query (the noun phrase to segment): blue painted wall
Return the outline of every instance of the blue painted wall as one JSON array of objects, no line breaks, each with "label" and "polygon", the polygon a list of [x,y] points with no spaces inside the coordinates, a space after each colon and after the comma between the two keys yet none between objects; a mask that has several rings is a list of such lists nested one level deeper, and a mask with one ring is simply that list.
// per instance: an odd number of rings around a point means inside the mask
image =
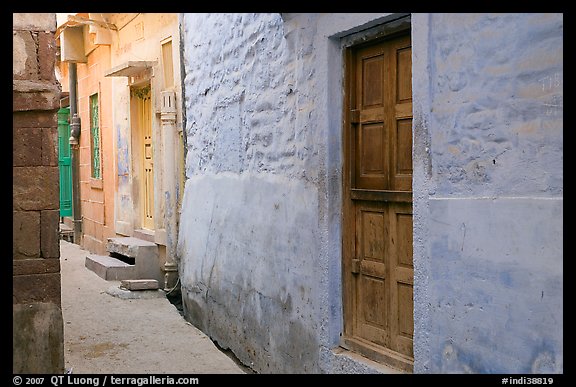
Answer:
[{"label": "blue painted wall", "polygon": [[559,14],[433,14],[414,16],[413,74],[415,107],[414,187],[415,197],[414,257],[415,263],[415,372],[530,373],[563,372],[563,34],[563,16]]},{"label": "blue painted wall", "polygon": [[[344,62],[340,37],[365,31],[397,16],[381,14],[186,14],[181,16],[185,78],[187,177],[180,222],[179,242],[180,272],[185,316],[259,372],[381,372],[361,360],[341,356],[338,348],[342,322],[341,232],[342,100]],[[559,14],[412,14],[414,215],[414,373],[522,373],[563,372],[563,16]]]}]

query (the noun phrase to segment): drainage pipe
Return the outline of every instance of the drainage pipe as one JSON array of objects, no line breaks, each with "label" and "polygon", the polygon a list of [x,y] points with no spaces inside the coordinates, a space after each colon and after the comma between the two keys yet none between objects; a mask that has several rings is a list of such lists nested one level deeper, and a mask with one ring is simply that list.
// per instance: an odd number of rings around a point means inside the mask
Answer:
[{"label": "drainage pipe", "polygon": [[73,62],[69,62],[70,116],[70,122],[71,136],[68,141],[71,147],[72,181],[72,192],[73,198],[72,203],[74,231],[74,243],[81,245],[82,231],[82,224],[80,196],[80,191],[79,144],[81,123],[80,118],[77,112],[77,65]]}]

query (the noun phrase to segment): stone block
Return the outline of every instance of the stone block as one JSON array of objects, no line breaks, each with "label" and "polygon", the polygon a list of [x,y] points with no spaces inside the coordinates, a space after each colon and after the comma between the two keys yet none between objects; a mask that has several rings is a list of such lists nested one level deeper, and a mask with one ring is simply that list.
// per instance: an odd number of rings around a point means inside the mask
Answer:
[{"label": "stone block", "polygon": [[42,147],[42,134],[43,130],[38,128],[13,128],[13,166],[38,166],[42,164],[42,155],[39,151]]},{"label": "stone block", "polygon": [[36,45],[35,34],[29,31],[13,31],[13,79],[38,79],[38,75],[39,67],[36,58]]},{"label": "stone block", "polygon": [[56,13],[13,13],[13,30],[47,31],[55,32],[56,28]]},{"label": "stone block", "polygon": [[52,90],[40,89],[38,90],[31,90],[22,92],[17,90],[13,92],[13,111],[45,110],[55,110],[59,108],[59,100],[61,92],[55,89]]},{"label": "stone block", "polygon": [[136,274],[134,266],[113,257],[93,254],[89,254],[86,258],[85,263],[86,268],[92,271],[100,277],[106,280],[122,280],[135,278]]},{"label": "stone block", "polygon": [[157,246],[155,243],[132,237],[119,237],[115,238],[108,238],[107,250],[113,253],[117,253],[132,258],[136,258],[142,255],[147,254],[154,256],[157,256]]},{"label": "stone block", "polygon": [[52,273],[56,273],[60,272],[60,259],[51,259],[37,258],[35,259],[22,259],[13,261],[13,275],[18,276],[22,275],[41,274]]},{"label": "stone block", "polygon": [[18,112],[13,112],[13,128],[57,128],[57,115],[52,111],[22,111]]},{"label": "stone block", "polygon": [[155,290],[159,288],[158,281],[153,279],[139,279],[133,280],[127,279],[129,280],[121,280],[120,288],[128,290]]},{"label": "stone block", "polygon": [[40,212],[41,254],[42,258],[59,258],[59,210],[45,210]]},{"label": "stone block", "polygon": [[34,210],[59,209],[59,172],[57,166],[43,166],[39,167],[13,167],[13,210]]},{"label": "stone block", "polygon": [[158,258],[158,246],[154,243],[132,237],[120,237],[116,238],[108,238],[107,248],[108,252],[120,254],[127,257],[134,258],[135,262],[136,276],[137,279],[155,279],[159,282],[163,282],[163,277]]},{"label": "stone block", "polygon": [[40,79],[44,80],[53,81],[56,79],[54,70],[56,53],[56,46],[53,32],[38,32],[38,53],[39,73]]},{"label": "stone block", "polygon": [[13,277],[13,303],[16,304],[33,303],[42,302],[53,303],[59,306],[61,305],[61,273],[46,273],[43,274],[17,275]]},{"label": "stone block", "polygon": [[40,257],[40,211],[13,211],[13,259],[17,259],[36,258]]},{"label": "stone block", "polygon": [[41,144],[42,152],[42,165],[49,166],[58,166],[58,133],[57,128],[43,128],[42,131],[42,146]]},{"label": "stone block", "polygon": [[29,304],[13,304],[13,346],[12,357],[14,374],[64,374],[64,339],[62,309],[57,305],[52,303],[33,303]]}]

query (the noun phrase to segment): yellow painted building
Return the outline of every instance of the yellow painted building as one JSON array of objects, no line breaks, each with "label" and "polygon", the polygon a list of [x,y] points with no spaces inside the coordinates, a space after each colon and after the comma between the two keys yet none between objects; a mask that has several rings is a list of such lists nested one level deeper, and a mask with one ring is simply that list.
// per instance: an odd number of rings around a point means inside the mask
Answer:
[{"label": "yellow painted building", "polygon": [[58,42],[60,48],[57,60],[64,92],[70,92],[69,63],[77,63],[77,109],[81,122],[79,157],[80,193],[82,229],[81,245],[90,252],[106,255],[108,238],[132,237],[155,243],[158,248],[158,265],[164,275],[164,288],[173,286],[177,277],[175,258],[177,238],[178,212],[184,177],[181,108],[181,89],[179,59],[179,14],[113,13],[58,14]]}]

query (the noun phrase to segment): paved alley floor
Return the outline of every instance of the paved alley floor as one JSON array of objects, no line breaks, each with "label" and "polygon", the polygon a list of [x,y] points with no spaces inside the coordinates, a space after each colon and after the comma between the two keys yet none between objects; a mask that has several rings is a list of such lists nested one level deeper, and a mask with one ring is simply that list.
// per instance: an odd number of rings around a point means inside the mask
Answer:
[{"label": "paved alley floor", "polygon": [[[174,305],[167,299],[162,291],[146,291],[146,297],[136,298],[121,298],[115,295],[121,281],[106,281],[85,267],[85,258],[88,253],[77,245],[61,240],[62,309],[64,322],[64,334],[65,366],[67,370],[71,369],[73,374],[94,373],[121,374],[129,373],[152,374],[183,373],[187,374],[226,373],[243,374],[243,370],[230,358],[220,351],[206,335],[185,320]],[[127,295],[141,296],[141,292],[134,291]]]}]

